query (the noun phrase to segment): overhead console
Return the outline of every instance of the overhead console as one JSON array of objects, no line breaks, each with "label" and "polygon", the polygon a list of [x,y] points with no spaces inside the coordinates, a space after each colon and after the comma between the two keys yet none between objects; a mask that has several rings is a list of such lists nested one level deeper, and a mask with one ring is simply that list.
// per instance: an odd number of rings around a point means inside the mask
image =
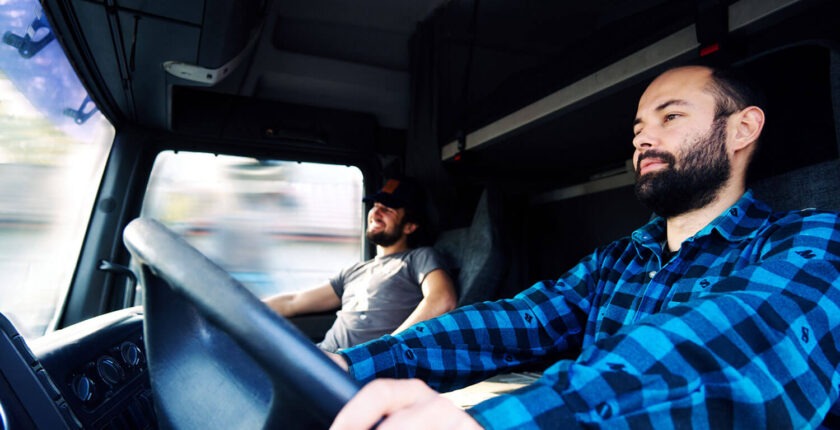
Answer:
[{"label": "overhead console", "polygon": [[[63,44],[72,58],[83,58],[90,64],[80,64],[79,71],[83,75],[90,73],[93,78],[83,79],[100,87],[89,89],[96,99],[111,98],[121,112],[110,112],[111,119],[143,120],[148,126],[169,127],[169,94],[166,89],[174,85],[191,86],[208,86],[217,84],[232,75],[244,61],[254,44],[262,23],[265,0],[193,0],[163,1],[127,0],[118,2],[104,1],[44,1],[44,7],[51,16],[71,16],[76,20],[62,19],[59,25],[76,24],[72,27],[56,28],[59,35],[69,35],[82,41],[64,40]],[[87,52],[72,52],[77,46],[90,46]]]}]

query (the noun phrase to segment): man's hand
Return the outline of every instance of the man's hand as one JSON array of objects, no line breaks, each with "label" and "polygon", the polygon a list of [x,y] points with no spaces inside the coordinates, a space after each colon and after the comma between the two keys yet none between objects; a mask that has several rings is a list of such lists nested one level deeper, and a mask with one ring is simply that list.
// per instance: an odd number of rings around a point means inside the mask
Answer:
[{"label": "man's hand", "polygon": [[364,386],[341,410],[333,423],[331,430],[354,429],[370,429],[379,422],[377,430],[397,429],[402,430],[453,429],[464,430],[481,429],[477,422],[464,411],[449,400],[441,396],[421,381],[416,379],[407,380],[377,379]]},{"label": "man's hand", "polygon": [[347,371],[349,367],[346,360],[340,355],[339,354],[326,351],[323,351],[326,355],[340,367],[344,370]]}]

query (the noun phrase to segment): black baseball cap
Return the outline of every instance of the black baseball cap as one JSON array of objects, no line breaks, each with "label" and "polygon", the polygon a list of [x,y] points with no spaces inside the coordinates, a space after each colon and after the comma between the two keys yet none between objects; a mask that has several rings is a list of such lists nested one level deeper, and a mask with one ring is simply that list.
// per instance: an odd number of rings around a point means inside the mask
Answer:
[{"label": "black baseball cap", "polygon": [[406,208],[419,209],[423,209],[425,197],[422,188],[414,181],[408,178],[403,178],[399,179],[388,179],[380,190],[372,195],[366,196],[362,200],[367,203],[377,202],[394,209]]}]

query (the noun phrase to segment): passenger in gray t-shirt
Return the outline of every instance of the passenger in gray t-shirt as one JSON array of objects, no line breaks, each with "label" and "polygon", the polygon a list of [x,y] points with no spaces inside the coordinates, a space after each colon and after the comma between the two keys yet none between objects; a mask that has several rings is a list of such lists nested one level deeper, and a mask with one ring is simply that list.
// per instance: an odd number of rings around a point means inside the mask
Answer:
[{"label": "passenger in gray t-shirt", "polygon": [[424,297],[420,287],[428,274],[443,268],[441,258],[433,248],[422,247],[415,249],[377,257],[371,260],[349,267],[330,280],[330,284],[335,292],[341,299],[341,308],[337,313],[337,320],[319,346],[326,350],[333,351],[380,337],[384,334],[395,332],[415,309]]},{"label": "passenger in gray t-shirt", "polygon": [[276,295],[264,300],[269,306],[282,315],[289,317],[302,314],[338,309],[336,320],[319,346],[325,350],[333,352],[388,334],[400,331],[416,323],[439,315],[453,309],[456,303],[454,286],[442,263],[442,259],[431,247],[417,247],[418,238],[422,237],[425,220],[423,213],[424,202],[421,188],[409,179],[390,179],[380,191],[364,200],[374,204],[368,214],[367,238],[377,246],[376,258],[346,268],[323,285],[306,291]]}]

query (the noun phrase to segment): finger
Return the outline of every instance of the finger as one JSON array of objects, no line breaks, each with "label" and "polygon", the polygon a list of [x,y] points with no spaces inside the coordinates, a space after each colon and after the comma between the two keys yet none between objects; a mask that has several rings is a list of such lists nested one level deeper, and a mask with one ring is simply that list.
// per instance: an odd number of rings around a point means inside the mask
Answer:
[{"label": "finger", "polygon": [[373,427],[381,418],[413,404],[418,401],[438,394],[420,380],[407,380],[377,379],[363,387],[341,410],[334,421],[331,429],[335,430],[369,428]]}]

